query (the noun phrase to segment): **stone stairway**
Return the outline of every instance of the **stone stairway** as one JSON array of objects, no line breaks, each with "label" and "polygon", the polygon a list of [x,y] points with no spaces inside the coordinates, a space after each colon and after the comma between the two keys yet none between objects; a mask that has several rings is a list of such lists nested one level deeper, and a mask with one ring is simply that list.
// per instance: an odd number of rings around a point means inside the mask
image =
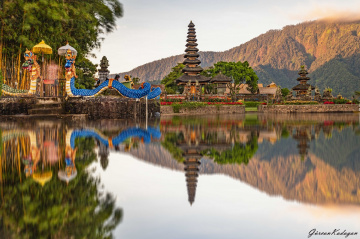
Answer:
[{"label": "stone stairway", "polygon": [[43,98],[38,98],[36,104],[32,105],[28,112],[29,115],[44,116],[54,116],[59,115],[63,113],[63,109],[61,101],[59,98],[46,97]]}]

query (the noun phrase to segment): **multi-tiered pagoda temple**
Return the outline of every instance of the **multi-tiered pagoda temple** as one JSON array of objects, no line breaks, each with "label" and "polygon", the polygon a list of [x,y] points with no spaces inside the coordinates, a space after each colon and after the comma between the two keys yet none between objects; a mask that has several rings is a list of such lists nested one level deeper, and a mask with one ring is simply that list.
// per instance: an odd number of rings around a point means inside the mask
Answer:
[{"label": "multi-tiered pagoda temple", "polygon": [[297,77],[297,81],[300,83],[291,89],[296,92],[296,96],[304,96],[310,93],[312,93],[310,92],[316,88],[306,82],[311,79],[308,77],[307,76],[308,72],[307,69],[306,71],[304,66],[301,66],[301,70],[297,73],[301,76],[298,79]]},{"label": "multi-tiered pagoda temple", "polygon": [[200,75],[200,73],[204,70],[198,65],[202,62],[197,58],[199,57],[198,50],[197,46],[198,46],[196,37],[195,26],[192,21],[188,24],[189,29],[188,30],[187,41],[184,58],[186,58],[183,63],[186,67],[182,70],[184,74],[176,80],[177,84],[181,85],[185,85],[183,94],[185,94],[191,97],[196,97],[200,98],[201,94],[201,86],[208,83],[210,80],[210,78]]}]

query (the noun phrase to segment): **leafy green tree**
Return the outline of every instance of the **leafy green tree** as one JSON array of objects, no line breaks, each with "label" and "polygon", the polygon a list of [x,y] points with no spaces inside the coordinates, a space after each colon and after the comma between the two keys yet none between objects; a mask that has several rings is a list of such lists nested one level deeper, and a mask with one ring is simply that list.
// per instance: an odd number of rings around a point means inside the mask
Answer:
[{"label": "leafy green tree", "polygon": [[177,91],[182,92],[183,90],[183,86],[180,86],[176,84],[176,79],[183,75],[182,70],[182,69],[186,66],[181,63],[180,62],[177,66],[173,67],[171,72],[166,76],[164,78],[161,82],[165,87],[167,93],[170,94],[175,94]]},{"label": "leafy green tree", "polygon": [[[101,47],[102,33],[110,33],[115,29],[116,23],[116,19],[122,16],[122,4],[117,0],[68,1],[48,0],[37,1],[27,0],[2,0],[0,3],[0,67],[2,70],[7,69],[16,69],[15,74],[19,74],[24,52],[26,48],[30,49],[36,44],[43,40],[52,47],[55,53],[51,58],[57,63],[60,57],[56,53],[56,49],[63,45],[68,41],[78,52],[78,58],[86,56],[90,53],[92,49]],[[10,73],[15,71],[7,71],[10,75],[6,79],[15,77]],[[45,57],[50,59],[50,56]]]},{"label": "leafy green tree", "polygon": [[236,96],[241,88],[241,84],[248,84],[247,90],[255,94],[258,88],[257,84],[258,80],[258,77],[253,69],[249,65],[248,61],[242,62],[221,62],[223,61],[215,63],[213,67],[208,69],[204,74],[207,74],[213,77],[220,73],[221,73],[229,77],[233,80],[232,82],[227,84],[227,86],[230,90],[231,95],[234,102],[236,100]]},{"label": "leafy green tree", "polygon": [[[3,148],[2,135],[2,131],[0,128],[0,156],[1,158]],[[1,93],[1,89],[0,91]]]},{"label": "leafy green tree", "polygon": [[78,77],[75,82],[75,84],[77,88],[86,89],[92,89],[94,86],[95,82],[94,75],[97,71],[97,65],[92,63],[91,61],[85,58],[81,57],[75,61],[76,70]]},{"label": "leafy green tree", "polygon": [[140,83],[141,79],[140,81],[140,78],[136,77],[131,77],[132,80],[135,85]]},{"label": "leafy green tree", "polygon": [[285,97],[290,93],[290,90],[287,88],[282,88],[281,91],[282,96]]},{"label": "leafy green tree", "polygon": [[2,72],[0,68],[0,97],[2,94],[2,86],[3,82],[2,77]]}]

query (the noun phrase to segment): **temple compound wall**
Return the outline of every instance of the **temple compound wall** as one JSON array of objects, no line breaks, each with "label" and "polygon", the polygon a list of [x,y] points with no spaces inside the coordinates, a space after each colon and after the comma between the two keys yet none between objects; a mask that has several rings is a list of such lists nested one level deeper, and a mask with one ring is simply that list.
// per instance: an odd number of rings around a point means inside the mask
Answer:
[{"label": "temple compound wall", "polygon": [[[96,97],[94,98],[74,99],[70,98],[65,103],[65,114],[87,114],[90,120],[101,119],[146,119],[146,104],[145,100],[137,101],[135,99],[117,98],[119,97],[109,98]],[[149,118],[155,117],[156,112],[160,112],[160,105],[158,101],[152,100],[148,100],[148,114]]]},{"label": "temple compound wall", "polygon": [[[24,116],[24,118],[28,117],[41,118],[45,117],[60,118],[69,118],[70,114],[74,116],[74,119],[81,115],[90,120],[103,119],[145,119],[146,115],[146,103],[144,99],[138,101],[134,99],[115,97],[72,98],[56,103],[56,108],[51,108],[47,111],[42,112],[44,109],[37,109],[41,114],[34,113],[34,108],[38,108],[39,104],[39,100],[34,97],[24,98],[4,98],[6,97],[0,99],[0,117],[15,116],[20,117]],[[160,112],[160,105],[158,101],[154,100],[148,100],[148,114],[149,118],[155,117],[156,112]],[[40,106],[48,105],[51,106],[52,104],[44,104]]]},{"label": "temple compound wall", "polygon": [[0,98],[0,116],[5,115],[15,115],[28,114],[28,110],[31,109],[32,105],[36,104],[36,100],[34,97],[28,98]]},{"label": "temple compound wall", "polygon": [[337,104],[331,105],[332,104],[323,105],[325,104],[320,104],[318,105],[259,105],[258,108],[258,112],[263,113],[342,113],[346,112],[351,113],[360,111],[359,110],[359,105],[355,104]]},{"label": "temple compound wall", "polygon": [[206,115],[227,114],[244,114],[245,112],[245,106],[241,105],[211,105],[207,106],[201,107],[195,109],[187,108],[180,108],[178,113],[174,113],[173,108],[172,106],[161,106],[161,115],[177,115],[181,114],[196,115]]}]

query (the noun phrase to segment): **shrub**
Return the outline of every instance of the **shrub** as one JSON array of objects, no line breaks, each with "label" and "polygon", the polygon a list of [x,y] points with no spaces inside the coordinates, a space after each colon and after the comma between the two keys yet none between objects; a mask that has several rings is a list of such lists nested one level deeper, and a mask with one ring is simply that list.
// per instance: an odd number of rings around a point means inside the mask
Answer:
[{"label": "shrub", "polygon": [[229,102],[232,100],[225,98],[227,97],[209,97],[204,100],[207,102]]},{"label": "shrub", "polygon": [[165,99],[162,99],[161,102],[180,102],[183,100],[180,98],[169,98]]},{"label": "shrub", "polygon": [[195,109],[198,108],[206,106],[208,104],[201,102],[183,102],[181,103],[175,103],[171,105],[173,108],[173,112],[175,113],[179,113],[181,108]]},{"label": "shrub", "polygon": [[207,103],[209,105],[243,105],[243,103],[241,102],[204,102]]},{"label": "shrub", "polygon": [[288,101],[283,103],[286,105],[310,105],[319,104],[318,102],[314,101],[305,101],[297,100],[295,101]]},{"label": "shrub", "polygon": [[282,96],[285,97],[290,93],[290,90],[287,88],[282,88],[281,91]]},{"label": "shrub", "polygon": [[245,101],[245,103],[244,101],[245,107],[256,107],[261,104],[261,102],[253,101]]},{"label": "shrub", "polygon": [[336,104],[345,104],[350,101],[346,99],[333,99],[332,102]]}]

